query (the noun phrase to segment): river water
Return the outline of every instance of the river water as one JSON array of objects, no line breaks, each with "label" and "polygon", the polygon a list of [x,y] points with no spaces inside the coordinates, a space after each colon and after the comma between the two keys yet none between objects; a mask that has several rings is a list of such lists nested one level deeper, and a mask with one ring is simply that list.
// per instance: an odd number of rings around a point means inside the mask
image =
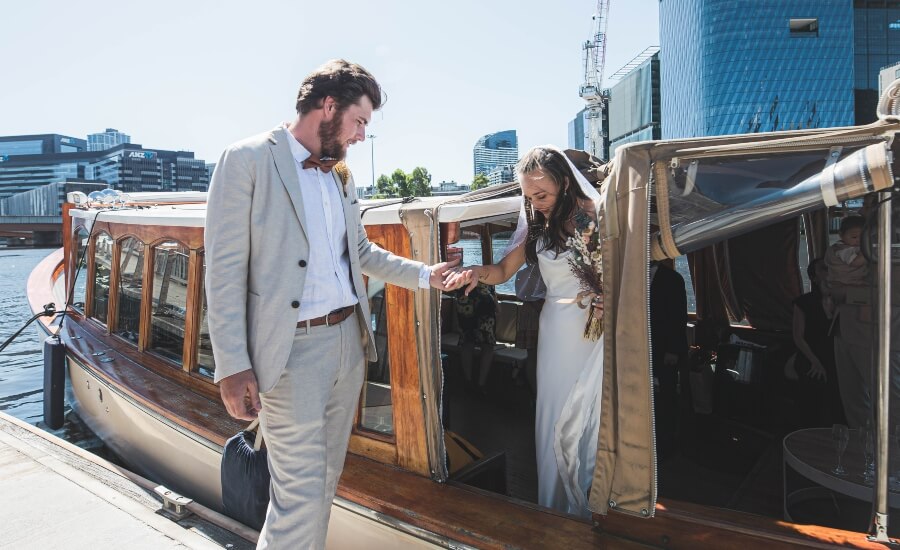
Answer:
[{"label": "river water", "polygon": [[[101,442],[72,414],[67,414],[64,426],[58,430],[49,430],[43,423],[43,373],[42,350],[44,336],[36,321],[27,328],[6,348],[0,353],[0,411],[42,428],[81,447],[104,453]],[[26,297],[26,286],[29,274],[38,263],[53,251],[52,249],[0,248],[0,345],[4,342],[33,316]]]}]

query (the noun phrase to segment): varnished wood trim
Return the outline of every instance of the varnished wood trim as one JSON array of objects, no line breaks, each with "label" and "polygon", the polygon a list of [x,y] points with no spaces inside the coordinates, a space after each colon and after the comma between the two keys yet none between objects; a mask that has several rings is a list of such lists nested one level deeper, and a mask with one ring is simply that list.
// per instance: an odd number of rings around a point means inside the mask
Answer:
[{"label": "varnished wood trim", "polygon": [[95,244],[98,234],[94,233],[88,240],[88,247],[85,270],[86,283],[85,302],[85,317],[94,317],[93,307],[94,295],[95,259],[95,254],[96,248]]},{"label": "varnished wood trim", "polygon": [[[221,402],[218,388],[211,380],[199,375],[185,372],[175,363],[154,353],[138,351],[132,342],[111,334],[104,334],[102,325],[95,321],[87,323],[79,323],[80,328],[87,331],[96,338],[102,340],[106,346],[144,368],[181,385],[187,390],[197,393],[217,402]],[[223,407],[222,414],[227,415]]]},{"label": "varnished wood trim", "polygon": [[375,439],[367,435],[363,435],[356,433],[351,435],[348,449],[351,453],[366,457],[382,463],[396,465],[397,463],[397,448],[395,444]]},{"label": "varnished wood trim", "polygon": [[198,358],[199,333],[202,298],[201,294],[202,288],[201,280],[202,274],[202,257],[198,249],[190,249],[186,306],[183,357],[183,369],[187,372],[193,372],[197,366]]},{"label": "varnished wood trim", "polygon": [[885,548],[867,541],[864,533],[856,533],[812,525],[794,524],[760,516],[713,507],[674,501],[658,503],[655,518],[648,519],[612,512],[607,516],[593,515],[598,529],[616,536],[648,544],[664,546],[671,548],[707,548],[743,550],[750,548],[830,548],[837,545],[859,548]]},{"label": "varnished wood trim", "polygon": [[[385,297],[388,314],[388,349],[390,357],[392,403],[393,407],[394,431],[399,466],[424,475],[430,474],[427,452],[424,413],[421,402],[421,383],[419,375],[418,354],[415,343],[415,320],[413,298],[413,291],[387,284]],[[395,254],[409,258],[412,254],[406,229],[400,224],[380,226],[382,234],[379,245]]]},{"label": "varnished wood trim", "polygon": [[151,330],[151,323],[153,299],[153,278],[155,266],[155,255],[152,248],[148,248],[147,244],[142,242],[143,247],[142,252],[143,256],[141,290],[141,304],[140,313],[138,347],[139,351],[149,350],[152,331]]},{"label": "varnished wood trim", "polygon": [[118,239],[113,239],[113,244],[110,271],[110,277],[108,293],[107,323],[106,324],[108,334],[114,334],[118,325],[118,303],[120,276],[121,241]]},{"label": "varnished wood trim", "polygon": [[[73,291],[74,281],[71,276],[74,272],[74,266],[78,259],[72,260],[73,240],[73,233],[72,220],[68,213],[72,206],[70,203],[63,203],[62,208],[62,232],[64,256],[64,271],[65,275],[64,282],[64,287],[66,290],[66,297],[73,296]],[[57,308],[62,310],[63,304],[59,304]]]}]

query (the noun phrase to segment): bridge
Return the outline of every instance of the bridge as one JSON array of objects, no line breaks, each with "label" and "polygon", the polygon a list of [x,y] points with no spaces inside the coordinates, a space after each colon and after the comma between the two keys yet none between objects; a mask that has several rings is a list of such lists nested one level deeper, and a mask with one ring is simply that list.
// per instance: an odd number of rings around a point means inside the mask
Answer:
[{"label": "bridge", "polygon": [[16,216],[2,215],[0,219],[0,239],[5,238],[8,244],[15,244],[41,246],[62,245],[62,216]]}]

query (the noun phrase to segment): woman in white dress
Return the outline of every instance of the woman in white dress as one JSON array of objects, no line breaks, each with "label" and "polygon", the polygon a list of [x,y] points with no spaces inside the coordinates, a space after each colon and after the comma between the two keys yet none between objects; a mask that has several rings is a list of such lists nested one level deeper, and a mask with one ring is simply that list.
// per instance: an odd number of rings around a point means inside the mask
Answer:
[{"label": "woman in white dress", "polygon": [[[518,226],[506,255],[497,265],[463,267],[450,284],[460,281],[468,283],[467,292],[479,282],[496,286],[513,277],[526,261],[530,264],[537,263],[547,288],[545,304],[540,315],[537,354],[536,448],[539,486],[538,504],[576,515],[588,517],[587,498],[595,462],[599,421],[599,393],[602,375],[602,336],[597,342],[582,336],[589,313],[576,302],[582,288],[570,269],[567,239],[582,231],[587,222],[597,220],[600,196],[561,151],[553,147],[535,147],[523,156],[516,168],[523,195],[523,207]],[[602,299],[598,297],[591,302],[595,308],[602,309]]]}]

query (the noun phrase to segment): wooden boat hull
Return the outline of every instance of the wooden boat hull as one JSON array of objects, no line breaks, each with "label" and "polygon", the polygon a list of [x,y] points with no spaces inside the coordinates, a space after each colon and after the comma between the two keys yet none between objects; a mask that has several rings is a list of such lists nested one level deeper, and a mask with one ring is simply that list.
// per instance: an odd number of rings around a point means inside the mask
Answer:
[{"label": "wooden boat hull", "polygon": [[[131,399],[74,357],[69,356],[67,363],[70,384],[67,388],[67,397],[75,412],[129,468],[213,509],[222,512],[220,475],[221,447],[173,423]],[[444,547],[448,541],[444,537],[395,522],[378,521],[372,512],[343,499],[336,499],[332,509],[327,546],[331,548],[353,548],[368,547],[408,549]],[[433,539],[438,545],[425,539]]]}]

